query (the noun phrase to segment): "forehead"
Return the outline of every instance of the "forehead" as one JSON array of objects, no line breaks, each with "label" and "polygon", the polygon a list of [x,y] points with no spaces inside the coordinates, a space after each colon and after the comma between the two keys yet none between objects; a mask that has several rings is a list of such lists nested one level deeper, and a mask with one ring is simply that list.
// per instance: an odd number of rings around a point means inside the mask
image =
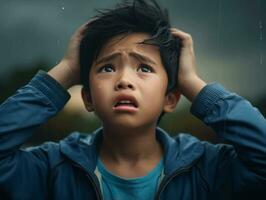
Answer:
[{"label": "forehead", "polygon": [[136,52],[154,59],[159,64],[161,63],[161,59],[159,51],[159,48],[153,45],[139,44],[139,43],[144,41],[145,39],[149,39],[150,35],[146,33],[131,33],[133,34],[126,35],[122,35],[116,36],[110,39],[103,47],[98,56],[97,60],[102,57],[110,54],[115,52],[119,52],[123,54],[128,54],[131,52]]}]

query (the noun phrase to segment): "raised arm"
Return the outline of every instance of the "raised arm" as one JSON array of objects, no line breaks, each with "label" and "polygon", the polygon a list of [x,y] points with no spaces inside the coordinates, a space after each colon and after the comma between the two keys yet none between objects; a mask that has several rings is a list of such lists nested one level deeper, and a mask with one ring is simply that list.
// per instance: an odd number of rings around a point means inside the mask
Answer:
[{"label": "raised arm", "polygon": [[199,76],[196,70],[196,64],[194,51],[193,44],[193,40],[190,34],[184,32],[175,28],[172,28],[171,31],[173,36],[179,38],[181,42],[180,56],[179,61],[179,68],[177,80],[178,89],[181,93],[183,95],[189,100],[192,102],[193,100],[197,95],[200,91],[206,84]]},{"label": "raised arm", "polygon": [[48,74],[61,84],[65,89],[69,89],[72,85],[80,84],[80,72],[79,55],[79,51],[80,43],[84,35],[85,30],[86,30],[89,25],[93,20],[90,20],[90,21],[84,24],[78,28],[71,38],[68,47],[62,60],[60,61],[58,65],[57,65],[48,72]]},{"label": "raised arm", "polygon": [[[234,149],[230,148],[227,154],[225,151],[216,151],[224,153],[218,153],[216,160],[219,160],[217,165],[208,162],[209,166],[217,167],[216,180],[220,176],[229,175],[225,173],[226,169],[224,168],[226,160],[230,162],[230,174],[230,178],[232,186],[232,190],[236,193],[247,193],[250,191],[258,191],[262,192],[266,187],[266,121],[262,114],[246,100],[240,96],[227,90],[218,83],[212,83],[206,84],[197,74],[195,66],[195,60],[192,37],[188,34],[182,31],[176,29],[172,29],[173,36],[181,38],[182,47],[180,57],[178,81],[179,90],[184,96],[192,102],[191,112],[207,125],[214,129],[218,137],[228,144],[232,145]],[[214,188],[219,186],[211,183]],[[211,170],[205,172],[211,174]]]},{"label": "raised arm", "polygon": [[48,143],[40,148],[34,148],[30,150],[19,149],[36,131],[39,126],[58,113],[64,106],[70,97],[66,89],[74,85],[79,83],[79,54],[78,50],[80,41],[84,30],[88,23],[86,24],[80,27],[72,37],[65,55],[59,64],[52,68],[48,73],[41,71],[25,86],[21,88],[12,96],[8,98],[5,102],[0,105],[0,188],[1,198],[3,193],[10,199],[34,199],[47,198],[47,183],[49,176],[50,161],[47,155],[49,151],[53,151],[53,156],[55,156],[58,148],[56,144]]}]

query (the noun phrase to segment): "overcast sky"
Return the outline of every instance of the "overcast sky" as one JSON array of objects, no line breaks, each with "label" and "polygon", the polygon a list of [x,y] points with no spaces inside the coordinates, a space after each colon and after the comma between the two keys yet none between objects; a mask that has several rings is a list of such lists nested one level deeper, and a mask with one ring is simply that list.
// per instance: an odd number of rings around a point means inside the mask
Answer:
[{"label": "overcast sky", "polygon": [[[266,1],[261,0],[166,0],[160,1],[162,5],[169,9],[170,17],[173,26],[190,33],[194,40],[195,50],[197,62],[197,67],[200,74],[206,81],[217,81],[234,91],[251,99],[266,96],[266,85],[265,81],[266,71],[266,40],[265,36],[266,18]],[[17,64],[33,66],[31,64],[42,60],[46,61],[53,66],[61,59],[70,37],[77,27],[94,15],[96,8],[107,8],[119,1],[109,0],[51,0],[47,1],[39,0],[0,0],[0,53],[1,57],[0,73],[0,77],[8,75],[8,71],[12,70]]]}]

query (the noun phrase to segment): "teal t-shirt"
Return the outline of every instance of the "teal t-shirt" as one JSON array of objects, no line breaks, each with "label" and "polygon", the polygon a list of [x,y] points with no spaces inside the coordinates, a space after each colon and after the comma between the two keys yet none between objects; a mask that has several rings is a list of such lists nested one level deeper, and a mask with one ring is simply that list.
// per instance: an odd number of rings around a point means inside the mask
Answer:
[{"label": "teal t-shirt", "polygon": [[163,170],[163,158],[157,166],[146,175],[142,177],[132,178],[125,178],[117,176],[113,174],[105,168],[104,164],[98,158],[97,167],[100,174],[100,181],[101,187],[103,194],[104,200],[149,200],[154,199],[157,189]]}]

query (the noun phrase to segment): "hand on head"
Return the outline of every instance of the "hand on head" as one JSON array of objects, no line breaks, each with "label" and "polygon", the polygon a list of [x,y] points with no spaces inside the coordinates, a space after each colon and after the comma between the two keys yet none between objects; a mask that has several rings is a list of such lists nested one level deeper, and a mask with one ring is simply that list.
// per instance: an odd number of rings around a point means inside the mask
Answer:
[{"label": "hand on head", "polygon": [[194,51],[193,44],[193,40],[191,35],[185,32],[175,28],[171,28],[170,30],[173,36],[179,38],[181,42],[180,56],[179,61],[179,68],[177,80],[178,90],[191,101],[197,94],[206,84],[198,75],[197,71],[196,70],[196,64]]},{"label": "hand on head", "polygon": [[72,86],[78,84],[80,84],[80,65],[79,58],[80,44],[84,35],[84,34],[91,22],[92,22],[96,19],[94,18],[79,27],[72,36],[71,38],[64,56],[58,64],[47,73],[54,78],[56,80],[66,89],[70,88]]}]

